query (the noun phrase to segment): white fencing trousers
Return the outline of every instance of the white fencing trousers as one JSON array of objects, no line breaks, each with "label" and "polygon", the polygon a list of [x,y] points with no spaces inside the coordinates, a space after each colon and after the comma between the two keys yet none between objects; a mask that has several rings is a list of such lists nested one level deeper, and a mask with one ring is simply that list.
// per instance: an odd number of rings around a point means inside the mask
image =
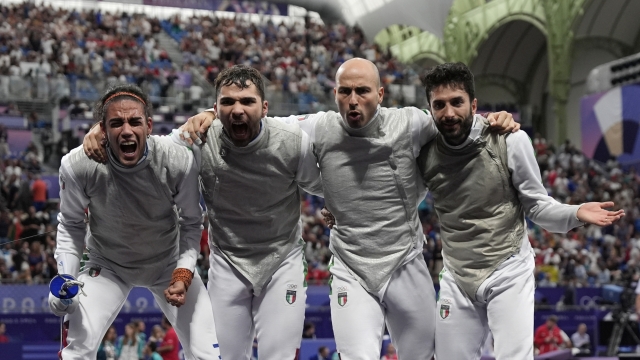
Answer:
[{"label": "white fencing trousers", "polygon": [[258,353],[260,360],[292,360],[297,359],[303,331],[306,301],[306,285],[305,281],[306,265],[301,246],[296,246],[274,273],[259,295],[255,297],[251,283],[226,260],[216,246],[211,248],[208,288],[216,324],[222,360],[247,360],[251,359],[254,336],[258,339]]},{"label": "white fencing trousers", "polygon": [[382,340],[384,334],[385,322],[400,359],[421,360],[431,360],[434,353],[435,314],[434,310],[436,301],[434,287],[426,264],[422,256],[418,256],[396,270],[386,286],[379,294],[373,294],[366,291],[338,258],[334,256],[330,270],[332,275],[330,301],[332,324],[337,347],[341,360],[380,360]]},{"label": "white fencing trousers", "polygon": [[466,296],[456,283],[451,273],[445,269],[441,272],[440,289],[436,319],[436,360],[467,360],[480,359],[481,351],[489,330],[494,338],[494,355],[497,360],[533,360],[534,320],[534,298],[535,284],[533,271],[535,264],[533,255],[527,243],[519,254],[513,256],[501,264],[480,286],[473,301]]},{"label": "white fencing trousers", "polygon": [[[100,270],[97,274],[95,264],[90,261],[80,273],[77,280],[84,282],[85,296],[79,293],[80,303],[75,312],[64,319],[69,321],[66,339],[67,345],[62,351],[61,356],[62,360],[78,360],[95,359],[100,342],[122,308],[133,285],[106,267],[104,262],[100,263]],[[163,292],[169,285],[175,265],[174,261],[158,278],[154,284],[148,287],[163,312],[174,327],[184,350],[186,359],[210,360],[219,358],[214,322],[207,291],[198,273],[194,272],[194,278],[187,292],[185,305],[177,308],[167,303]]]}]

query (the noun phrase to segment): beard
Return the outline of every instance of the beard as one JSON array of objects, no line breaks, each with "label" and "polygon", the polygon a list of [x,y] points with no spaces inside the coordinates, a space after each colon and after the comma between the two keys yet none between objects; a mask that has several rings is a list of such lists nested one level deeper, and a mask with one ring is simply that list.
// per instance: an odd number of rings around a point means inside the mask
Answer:
[{"label": "beard", "polygon": [[[445,119],[443,118],[435,119],[437,129],[447,142],[452,145],[460,145],[468,138],[473,122],[473,112],[470,110],[468,115],[464,118],[449,118]],[[458,123],[457,127],[452,128],[447,125],[452,125]]]}]

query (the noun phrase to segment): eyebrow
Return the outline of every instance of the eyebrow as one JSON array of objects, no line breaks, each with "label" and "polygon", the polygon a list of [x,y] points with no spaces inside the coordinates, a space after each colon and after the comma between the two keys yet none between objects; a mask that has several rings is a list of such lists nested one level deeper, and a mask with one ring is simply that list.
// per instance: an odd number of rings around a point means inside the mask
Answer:
[{"label": "eyebrow", "polygon": [[433,102],[444,102],[458,100],[464,100],[464,96],[458,96],[448,99],[434,99]]},{"label": "eyebrow", "polygon": [[[113,118],[107,119],[108,122],[115,121],[123,121],[125,120],[121,117],[115,117]],[[139,116],[135,117],[131,117],[130,116],[129,121],[136,120],[142,120],[143,118],[142,116]]]},{"label": "eyebrow", "polygon": [[371,86],[364,85],[362,86],[351,87],[347,86],[339,86],[338,88],[339,90],[346,89],[354,89],[358,90],[371,89]]},{"label": "eyebrow", "polygon": [[244,97],[240,97],[242,98],[237,99],[233,97],[221,97],[220,101],[229,100],[237,101],[238,100],[240,101],[245,100],[257,100],[257,97],[253,96],[246,96]]}]

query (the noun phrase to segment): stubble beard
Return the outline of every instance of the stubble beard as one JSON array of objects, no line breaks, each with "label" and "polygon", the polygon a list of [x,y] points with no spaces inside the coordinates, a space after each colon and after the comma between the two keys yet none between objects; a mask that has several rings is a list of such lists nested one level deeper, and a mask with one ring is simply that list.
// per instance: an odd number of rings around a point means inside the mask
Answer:
[{"label": "stubble beard", "polygon": [[448,131],[441,125],[441,121],[437,121],[436,125],[439,131],[446,141],[448,143],[452,145],[459,145],[463,143],[468,137],[473,123],[473,113],[470,111],[467,117],[464,118],[460,123],[460,127],[458,131]]}]

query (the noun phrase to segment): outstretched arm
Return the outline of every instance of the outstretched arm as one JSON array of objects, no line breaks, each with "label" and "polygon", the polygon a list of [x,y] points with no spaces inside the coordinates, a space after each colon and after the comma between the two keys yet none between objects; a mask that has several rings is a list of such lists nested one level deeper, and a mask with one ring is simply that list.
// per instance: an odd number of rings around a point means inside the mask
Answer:
[{"label": "outstretched arm", "polygon": [[622,210],[611,212],[603,209],[614,205],[611,203],[588,203],[581,205],[571,205],[561,204],[549,195],[543,185],[538,165],[535,159],[533,147],[529,138],[526,133],[521,131],[507,136],[508,167],[511,172],[512,183],[517,190],[519,198],[524,207],[525,213],[533,222],[552,232],[563,233],[581,225],[585,222],[602,226],[610,224],[625,214]]}]

